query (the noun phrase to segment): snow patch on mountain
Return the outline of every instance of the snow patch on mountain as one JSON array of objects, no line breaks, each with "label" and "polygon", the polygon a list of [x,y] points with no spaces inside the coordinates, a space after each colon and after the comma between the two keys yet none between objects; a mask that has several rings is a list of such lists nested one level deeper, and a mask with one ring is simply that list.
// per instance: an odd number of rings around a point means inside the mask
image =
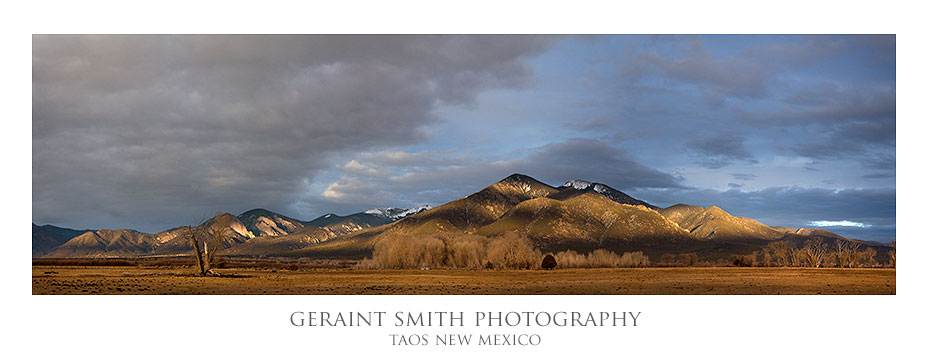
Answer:
[{"label": "snow patch on mountain", "polygon": [[422,212],[431,208],[431,205],[421,205],[416,207],[408,209],[396,208],[397,207],[385,208],[376,208],[370,209],[364,212],[366,214],[380,216],[394,220],[398,220],[407,216]]},{"label": "snow patch on mountain", "polygon": [[583,190],[588,188],[594,183],[587,181],[577,179],[579,180],[571,180],[566,182],[561,186],[564,187],[571,187],[578,190]]}]

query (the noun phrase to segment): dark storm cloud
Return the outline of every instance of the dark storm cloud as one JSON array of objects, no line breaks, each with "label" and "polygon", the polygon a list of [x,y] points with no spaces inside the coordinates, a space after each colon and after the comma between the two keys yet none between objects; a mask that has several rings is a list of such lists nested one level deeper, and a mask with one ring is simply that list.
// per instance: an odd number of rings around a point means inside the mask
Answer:
[{"label": "dark storm cloud", "polygon": [[483,89],[524,86],[533,73],[524,60],[548,48],[555,41],[548,37],[440,36],[34,36],[33,45],[33,220],[79,227],[136,226],[143,229],[185,223],[217,210],[236,212],[255,207],[285,209],[301,190],[300,186],[331,165],[332,158],[342,153],[425,141],[422,127],[438,121],[433,111],[438,104],[469,104]]},{"label": "dark storm cloud", "polygon": [[736,136],[727,136],[719,135],[693,139],[686,142],[685,147],[700,158],[694,162],[698,164],[711,169],[716,169],[733,164],[736,161],[744,161],[750,163],[756,163],[751,153],[747,151],[744,145],[744,137]]},{"label": "dark storm cloud", "polygon": [[[746,162],[750,164],[774,157],[804,157],[814,161],[858,160],[865,168],[892,168],[895,163],[895,37],[891,35],[873,36],[847,36],[813,35],[809,36],[659,36],[627,42],[622,52],[601,58],[600,62],[614,62],[616,73],[591,72],[588,78],[597,94],[598,104],[589,108],[601,111],[567,124],[578,132],[593,133],[584,126],[592,125],[622,135],[634,135],[638,140],[653,139],[665,149],[667,143],[676,143],[697,156],[696,165],[712,169],[720,169]],[[721,126],[736,134],[736,138],[704,134]],[[608,124],[582,120],[601,120],[607,117],[617,121]],[[677,160],[672,155],[662,160]]]},{"label": "dark storm cloud", "polygon": [[[860,197],[869,192],[895,188],[895,36],[808,36],[596,36],[577,39],[512,36],[36,36],[33,43],[33,214],[36,223],[54,223],[72,227],[131,227],[150,230],[192,222],[217,210],[236,212],[260,206],[307,220],[326,213],[353,213],[373,207],[440,204],[474,192],[513,173],[524,173],[555,186],[575,177],[604,183],[655,204],[717,204],[732,213],[799,228],[813,221],[850,221],[872,226],[858,229],[894,235],[894,217],[885,217],[894,192]],[[858,200],[853,206],[835,198]],[[876,209],[883,217],[866,215]]]},{"label": "dark storm cloud", "polygon": [[[625,150],[598,140],[584,139],[571,139],[527,150],[525,156],[493,160],[475,156],[449,158],[442,152],[413,154],[398,152],[368,153],[362,160],[351,160],[344,166],[352,165],[351,172],[327,186],[321,194],[308,193],[301,202],[305,208],[348,212],[371,205],[372,198],[383,205],[395,199],[403,208],[423,203],[440,204],[471,194],[514,173],[525,174],[555,186],[572,179],[584,179],[604,183],[616,188],[684,188],[680,177],[646,167],[631,158]],[[386,172],[375,174],[367,170],[382,170]]]},{"label": "dark storm cloud", "polygon": [[767,95],[772,79],[787,66],[804,64],[829,58],[846,48],[844,40],[826,36],[807,36],[797,41],[774,42],[760,46],[748,46],[732,54],[721,55],[711,52],[701,37],[689,36],[658,36],[652,38],[652,45],[656,45],[655,49],[641,52],[633,63],[620,66],[620,73],[627,76],[640,77],[650,74],[657,75],[700,87],[704,97],[709,103],[719,103],[723,97],[748,97],[753,98]]}]

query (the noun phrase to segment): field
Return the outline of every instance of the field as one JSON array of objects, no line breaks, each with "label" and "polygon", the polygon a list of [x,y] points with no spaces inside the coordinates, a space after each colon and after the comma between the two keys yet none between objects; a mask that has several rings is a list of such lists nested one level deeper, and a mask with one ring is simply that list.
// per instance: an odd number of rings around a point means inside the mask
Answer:
[{"label": "field", "polygon": [[383,270],[328,269],[286,270],[255,268],[220,268],[221,277],[200,277],[192,274],[192,268],[172,266],[32,266],[32,294],[346,294],[645,294],[895,294],[895,269],[736,268],[722,267],[639,268],[531,270]]}]

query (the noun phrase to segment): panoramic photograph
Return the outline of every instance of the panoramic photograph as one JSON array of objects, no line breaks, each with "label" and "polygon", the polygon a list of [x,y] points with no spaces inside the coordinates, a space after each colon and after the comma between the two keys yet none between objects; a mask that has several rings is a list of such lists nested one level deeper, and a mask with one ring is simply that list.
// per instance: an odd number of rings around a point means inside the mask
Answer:
[{"label": "panoramic photograph", "polygon": [[32,35],[32,295],[896,295],[896,35]]}]

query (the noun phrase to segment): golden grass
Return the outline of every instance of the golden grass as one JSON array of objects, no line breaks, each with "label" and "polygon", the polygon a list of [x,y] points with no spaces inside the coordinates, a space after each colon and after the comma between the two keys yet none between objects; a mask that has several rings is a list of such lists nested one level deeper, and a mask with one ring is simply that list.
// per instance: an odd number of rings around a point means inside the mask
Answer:
[{"label": "golden grass", "polygon": [[175,267],[83,266],[33,266],[33,294],[561,294],[879,294],[895,294],[895,269],[735,268],[715,267],[558,269],[549,271],[533,270],[354,270],[350,269],[282,270],[239,268],[217,270],[228,277],[192,277],[193,269]]}]

